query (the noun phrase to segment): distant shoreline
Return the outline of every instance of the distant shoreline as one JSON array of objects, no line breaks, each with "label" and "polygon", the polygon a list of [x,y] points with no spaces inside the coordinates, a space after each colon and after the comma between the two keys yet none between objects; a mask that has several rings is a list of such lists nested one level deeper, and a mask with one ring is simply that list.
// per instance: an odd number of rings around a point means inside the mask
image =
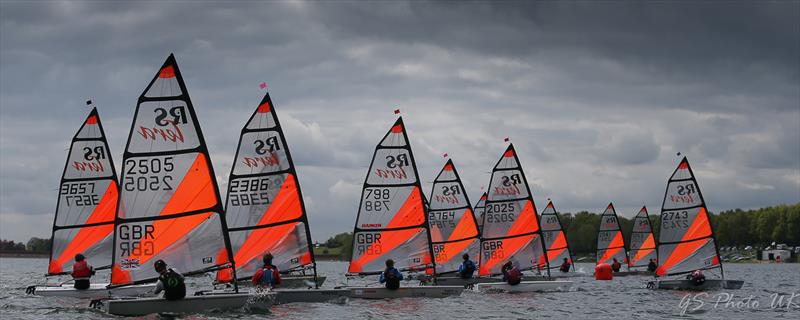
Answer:
[{"label": "distant shoreline", "polygon": [[45,252],[37,252],[17,251],[0,251],[0,258],[49,258],[49,253]]}]

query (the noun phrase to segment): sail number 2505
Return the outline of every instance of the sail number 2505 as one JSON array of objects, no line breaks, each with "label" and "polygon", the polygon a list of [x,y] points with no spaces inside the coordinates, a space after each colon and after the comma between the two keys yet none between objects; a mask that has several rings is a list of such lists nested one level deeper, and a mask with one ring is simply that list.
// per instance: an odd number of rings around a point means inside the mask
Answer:
[{"label": "sail number 2505", "polygon": [[146,191],[173,190],[172,184],[173,180],[171,173],[174,169],[173,156],[168,156],[161,158],[139,159],[126,159],[124,166],[126,169],[126,175],[123,181],[123,186],[125,191]]}]

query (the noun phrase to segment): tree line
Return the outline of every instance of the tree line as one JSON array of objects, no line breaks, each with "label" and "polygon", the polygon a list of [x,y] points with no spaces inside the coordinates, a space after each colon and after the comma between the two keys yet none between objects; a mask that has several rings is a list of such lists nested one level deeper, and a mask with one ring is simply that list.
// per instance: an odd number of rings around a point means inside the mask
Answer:
[{"label": "tree line", "polygon": [[[751,210],[746,210],[737,209],[724,211],[718,214],[711,214],[710,219],[719,247],[725,247],[734,246],[738,247],[751,246],[764,248],[773,242],[786,244],[790,246],[800,246],[800,203],[792,205],[781,205]],[[563,228],[566,232],[568,243],[573,255],[583,255],[595,253],[597,237],[600,221],[600,214],[585,211],[574,213],[558,213]],[[324,244],[328,248],[342,247],[340,259],[349,260],[352,250],[352,233],[340,233],[328,239]],[[630,238],[633,222],[633,218],[618,217],[626,243]],[[657,240],[661,221],[660,215],[651,213],[650,220]]]},{"label": "tree line", "polygon": [[11,252],[26,252],[47,253],[50,251],[51,241],[50,239],[44,239],[35,237],[31,237],[27,243],[11,241],[11,240],[0,239],[0,251]]}]

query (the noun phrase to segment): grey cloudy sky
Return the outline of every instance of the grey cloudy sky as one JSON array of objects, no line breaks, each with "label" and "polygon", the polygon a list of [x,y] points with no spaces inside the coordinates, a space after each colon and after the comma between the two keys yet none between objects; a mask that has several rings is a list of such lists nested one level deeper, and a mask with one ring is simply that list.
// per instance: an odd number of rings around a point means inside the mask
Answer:
[{"label": "grey cloudy sky", "polygon": [[800,202],[800,2],[475,2],[258,2],[122,1],[0,1],[0,237],[23,241],[32,236],[49,237],[60,177],[70,139],[89,111],[83,102],[91,97],[98,107],[116,162],[120,162],[137,98],[169,53],[174,51],[201,122],[221,186],[226,183],[241,128],[263,95],[257,84],[266,80],[298,168],[315,241],[353,228],[361,187],[374,147],[395,119],[394,108],[401,108],[426,192],[445,160],[441,156],[445,151],[452,157],[474,202],[488,181],[489,172],[505,147],[503,138],[509,136],[515,144],[540,210],[550,196],[560,212],[601,211],[610,200],[623,216],[633,216],[643,203],[655,214],[662,202],[666,180],[677,164],[676,151],[688,155],[711,211]]}]

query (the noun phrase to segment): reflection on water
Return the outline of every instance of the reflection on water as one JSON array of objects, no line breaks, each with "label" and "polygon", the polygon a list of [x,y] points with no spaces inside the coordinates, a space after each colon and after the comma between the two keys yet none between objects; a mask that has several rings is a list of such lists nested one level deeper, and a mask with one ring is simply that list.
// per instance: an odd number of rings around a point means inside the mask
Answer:
[{"label": "reflection on water", "polygon": [[[576,284],[570,292],[509,294],[483,294],[467,291],[461,296],[441,299],[351,300],[343,304],[293,304],[274,306],[268,310],[261,309],[211,312],[206,314],[184,315],[180,319],[261,319],[265,318],[295,319],[387,318],[394,319],[425,318],[558,318],[603,319],[610,318],[627,319],[633,317],[670,319],[684,315],[690,318],[779,318],[800,319],[800,264],[725,264],[725,273],[728,278],[746,280],[743,289],[699,295],[691,292],[650,290],[645,288],[646,276],[618,277],[611,281],[596,281],[590,277],[568,278]],[[88,301],[70,298],[28,296],[23,292],[28,285],[42,282],[47,263],[47,259],[28,259],[0,258],[0,319],[61,319],[65,318],[106,319],[110,317],[97,310],[87,309]],[[320,262],[318,270],[328,277],[324,287],[332,288],[346,283],[353,286],[376,282],[377,276],[347,281],[344,276],[347,268],[347,262]],[[772,295],[784,295],[784,306],[792,293],[796,294],[791,306],[780,308],[771,307]],[[190,290],[208,289],[210,285],[207,276],[189,279]],[[590,273],[595,265],[578,263],[578,269]],[[720,297],[727,298],[724,294],[731,295],[731,303],[715,303]],[[741,302],[748,299],[759,302],[757,308]],[[161,319],[165,316],[151,315],[143,319]],[[99,279],[107,279],[107,274],[102,274]]]}]

